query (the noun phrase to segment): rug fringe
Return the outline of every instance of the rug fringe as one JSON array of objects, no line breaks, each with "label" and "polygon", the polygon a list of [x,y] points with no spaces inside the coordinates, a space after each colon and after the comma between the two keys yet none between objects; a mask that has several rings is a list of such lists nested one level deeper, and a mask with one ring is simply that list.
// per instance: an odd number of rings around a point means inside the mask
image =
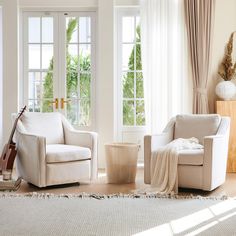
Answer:
[{"label": "rug fringe", "polygon": [[229,197],[225,195],[221,196],[208,196],[194,195],[192,194],[188,195],[166,194],[167,195],[157,194],[122,194],[124,193],[108,194],[109,195],[94,193],[87,193],[83,192],[78,194],[62,194],[44,193],[32,192],[30,193],[17,194],[11,193],[4,193],[0,194],[0,198],[6,198],[10,197],[15,198],[15,197],[26,198],[38,198],[42,199],[57,198],[69,198],[67,199],[76,198],[90,198],[100,200],[106,199],[121,198],[127,198],[138,199],[136,198],[142,199],[149,198],[168,199],[189,199],[210,200],[227,200],[231,199],[236,200],[236,198]]}]

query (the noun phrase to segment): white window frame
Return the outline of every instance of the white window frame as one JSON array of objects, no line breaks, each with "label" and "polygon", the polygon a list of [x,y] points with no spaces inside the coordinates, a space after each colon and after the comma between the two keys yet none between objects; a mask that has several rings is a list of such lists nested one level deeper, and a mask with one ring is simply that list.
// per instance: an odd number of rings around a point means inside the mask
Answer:
[{"label": "white window frame", "polygon": [[[130,7],[124,8],[118,7],[116,10],[116,33],[115,37],[116,51],[116,58],[115,62],[116,66],[115,65],[116,70],[116,74],[117,96],[117,137],[118,141],[123,141],[123,134],[127,132],[131,133],[140,132],[144,132],[145,130],[145,125],[143,126],[124,126],[123,123],[123,98],[122,71],[122,17],[129,16],[139,16],[140,12],[139,7]],[[136,115],[135,118],[136,120]]]},{"label": "white window frame", "polygon": [[[28,30],[27,27],[24,27],[28,16],[48,16],[53,15],[56,27],[54,27],[54,64],[53,73],[56,78],[53,83],[54,93],[54,99],[64,97],[66,100],[65,87],[61,86],[66,83],[66,68],[59,65],[65,65],[65,50],[59,50],[59,48],[64,48],[64,43],[66,26],[62,21],[65,12],[69,16],[91,16],[91,30],[92,34],[91,43],[91,124],[88,126],[75,126],[82,130],[92,130],[96,129],[95,115],[96,113],[96,105],[95,101],[96,95],[96,91],[95,87],[97,82],[96,73],[96,62],[97,64],[96,55],[96,19],[97,15],[95,9],[67,9],[64,11],[53,9],[37,9],[31,8],[29,9],[21,9],[20,30],[20,44],[22,45],[20,48],[20,54],[22,61],[20,68],[21,79],[20,80],[20,105],[28,104],[28,56],[27,41],[24,40]],[[64,113],[60,109],[60,102],[58,111]],[[62,81],[59,84],[58,81]]]}]

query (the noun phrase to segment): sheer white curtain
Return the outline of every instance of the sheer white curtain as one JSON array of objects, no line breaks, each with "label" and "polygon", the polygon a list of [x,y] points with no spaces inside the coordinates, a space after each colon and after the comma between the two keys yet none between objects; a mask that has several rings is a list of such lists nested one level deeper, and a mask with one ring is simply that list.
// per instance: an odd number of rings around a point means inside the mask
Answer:
[{"label": "sheer white curtain", "polygon": [[144,79],[144,85],[145,107],[147,133],[160,133],[170,118],[179,113],[190,113],[192,109],[192,89],[191,80],[188,79],[186,43],[185,36],[186,38],[185,30],[183,4],[182,0],[140,0],[141,22],[141,38],[142,60]]},{"label": "sheer white curtain", "polygon": [[[1,149],[3,144],[2,141],[3,141],[2,138],[2,134],[3,136],[2,131],[3,130],[2,123],[2,118],[3,112],[2,114],[3,107],[2,100],[3,102],[2,91],[2,86],[3,82],[2,79],[3,81],[2,75],[3,77],[2,70],[3,72],[3,67],[2,62],[3,64],[2,58],[3,54],[2,56],[2,8],[0,4],[0,151]],[[0,3],[1,5],[1,1]]]}]

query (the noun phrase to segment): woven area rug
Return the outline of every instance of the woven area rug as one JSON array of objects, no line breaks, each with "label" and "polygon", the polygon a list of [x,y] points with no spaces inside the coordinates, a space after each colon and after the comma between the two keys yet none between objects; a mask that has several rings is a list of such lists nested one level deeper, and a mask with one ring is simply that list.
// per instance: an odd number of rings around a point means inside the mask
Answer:
[{"label": "woven area rug", "polygon": [[182,235],[232,235],[236,234],[236,200],[229,198],[219,198],[183,197],[170,196],[162,197],[154,195],[149,196],[131,195],[113,195],[107,196],[82,194],[80,195],[63,195],[41,194],[34,193],[25,195],[9,194],[0,194],[0,235],[86,235]]}]

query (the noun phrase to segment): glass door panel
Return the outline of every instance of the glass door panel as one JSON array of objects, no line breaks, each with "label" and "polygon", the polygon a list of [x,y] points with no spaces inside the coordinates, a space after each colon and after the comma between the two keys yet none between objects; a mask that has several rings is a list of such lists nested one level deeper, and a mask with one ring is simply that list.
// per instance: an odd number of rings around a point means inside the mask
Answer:
[{"label": "glass door panel", "polygon": [[27,77],[27,83],[25,83],[25,88],[28,93],[28,95],[25,91],[25,100],[28,107],[29,111],[36,112],[51,112],[56,110],[54,94],[54,59],[54,46],[55,48],[54,39],[54,16],[45,16],[41,13],[33,13],[26,17],[24,26],[27,26],[24,32],[26,36],[25,44],[25,77]]},{"label": "glass door panel", "polygon": [[91,16],[82,16],[78,15],[76,16],[69,16],[65,17],[66,25],[66,92],[65,90],[66,96],[66,115],[72,124],[76,126],[91,126],[91,89],[92,85],[91,54],[92,43],[91,36]]},{"label": "glass door panel", "polygon": [[92,119],[94,112],[92,112],[92,101],[94,101],[94,88],[93,84],[95,72],[94,53],[95,49],[94,22],[95,13],[89,12],[68,12],[64,13],[60,12],[25,12],[24,15],[24,73],[24,84],[23,89],[24,103],[28,105],[29,111],[36,112],[51,112],[55,111],[63,113],[74,126],[85,127],[84,129],[91,129]]}]

